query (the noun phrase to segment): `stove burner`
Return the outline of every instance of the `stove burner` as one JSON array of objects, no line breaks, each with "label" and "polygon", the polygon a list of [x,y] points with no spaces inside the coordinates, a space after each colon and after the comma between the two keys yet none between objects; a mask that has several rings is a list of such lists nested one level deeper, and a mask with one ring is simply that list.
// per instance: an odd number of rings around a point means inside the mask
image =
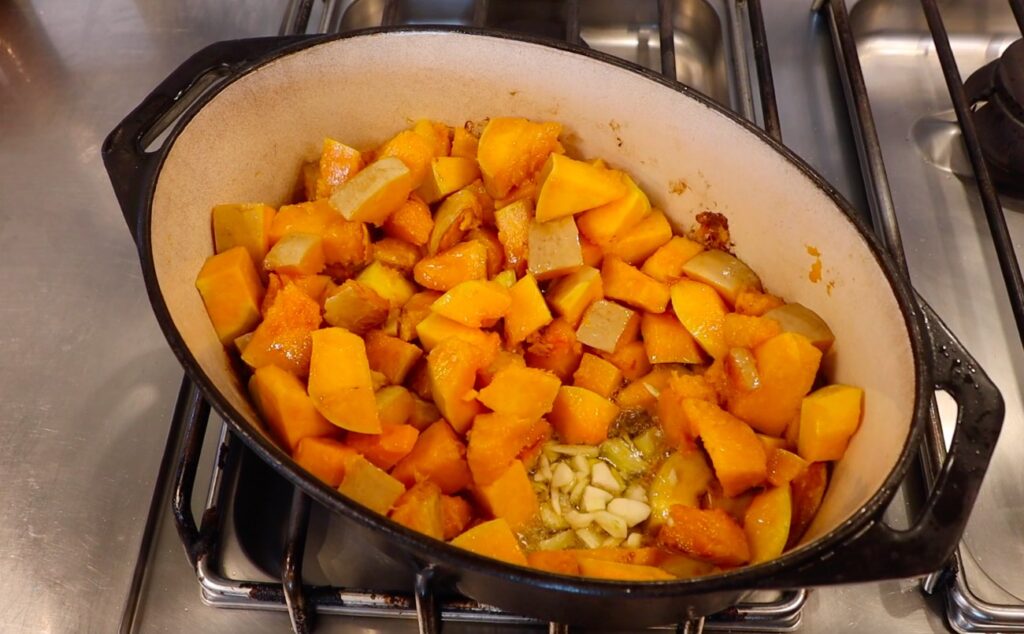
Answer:
[{"label": "stove burner", "polygon": [[995,184],[1008,193],[1018,196],[1024,196],[1024,40],[1017,40],[1008,47],[1000,58],[989,63],[971,75],[965,83],[965,90],[970,101],[981,146]]}]

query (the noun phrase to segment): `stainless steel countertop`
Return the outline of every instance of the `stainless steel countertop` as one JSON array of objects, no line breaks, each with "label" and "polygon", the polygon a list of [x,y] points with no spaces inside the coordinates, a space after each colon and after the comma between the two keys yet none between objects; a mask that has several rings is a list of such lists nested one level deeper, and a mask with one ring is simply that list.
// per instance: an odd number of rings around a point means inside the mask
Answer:
[{"label": "stainless steel countertop", "polygon": [[[216,40],[276,33],[284,4],[275,0],[162,2],[153,0],[87,2],[9,0],[0,4],[0,292],[0,529],[0,630],[7,632],[111,632],[118,627],[181,373],[152,316],[133,247],[101,163],[99,149],[105,134],[171,70],[195,50]],[[860,206],[864,199],[850,157],[834,149],[850,143],[846,114],[830,105],[840,98],[825,24],[807,17],[808,0],[774,0],[764,4],[785,140]],[[946,632],[940,605],[922,595],[915,580],[822,589],[811,593],[801,632]],[[141,632],[212,631],[241,632],[287,631],[285,615],[217,610],[201,605],[197,585],[168,521],[161,524],[154,556],[167,563],[149,579]],[[324,631],[412,631],[411,624],[324,621]]]}]

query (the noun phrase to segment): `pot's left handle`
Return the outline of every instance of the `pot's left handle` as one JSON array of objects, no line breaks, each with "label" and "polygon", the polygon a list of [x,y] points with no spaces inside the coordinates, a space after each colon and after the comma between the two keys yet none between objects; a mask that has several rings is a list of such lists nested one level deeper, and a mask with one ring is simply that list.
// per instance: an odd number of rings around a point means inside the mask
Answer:
[{"label": "pot's left handle", "polygon": [[218,81],[252,67],[300,42],[323,36],[289,36],[256,38],[219,42],[206,47],[193,55],[176,69],[147,96],[107,137],[102,148],[102,157],[121,209],[134,238],[138,241],[138,221],[154,185],[156,173],[165,153],[165,144],[151,150],[147,147],[190,106]]}]

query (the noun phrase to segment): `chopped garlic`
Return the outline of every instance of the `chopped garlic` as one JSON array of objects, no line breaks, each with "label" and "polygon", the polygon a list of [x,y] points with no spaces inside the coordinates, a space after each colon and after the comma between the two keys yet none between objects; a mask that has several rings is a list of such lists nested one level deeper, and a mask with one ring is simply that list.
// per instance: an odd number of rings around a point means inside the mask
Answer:
[{"label": "chopped garlic", "polygon": [[590,549],[601,547],[603,541],[602,537],[594,529],[588,527],[576,530],[576,536]]},{"label": "chopped garlic", "polygon": [[585,511],[590,512],[605,510],[608,503],[614,497],[608,492],[593,486],[586,486],[582,496],[582,504]]},{"label": "chopped garlic", "polygon": [[545,446],[545,450],[549,450],[556,454],[561,454],[571,456],[598,457],[599,453],[599,448],[594,446],[586,445],[572,445],[550,444]]},{"label": "chopped garlic", "polygon": [[642,385],[648,392],[650,394],[656,399],[660,397],[660,391],[655,387],[647,382],[643,382]]},{"label": "chopped garlic", "polygon": [[650,516],[651,508],[648,504],[635,500],[624,498],[616,498],[607,503],[607,511],[623,519],[629,527],[633,527],[646,520]]},{"label": "chopped garlic", "polygon": [[624,541],[621,539],[609,536],[602,542],[601,547],[604,548],[614,548],[619,546]]},{"label": "chopped garlic", "polygon": [[591,467],[585,456],[580,455],[576,455],[571,460],[573,472],[580,476],[590,475]]},{"label": "chopped garlic", "polygon": [[558,530],[568,528],[568,525],[561,515],[554,510],[551,504],[544,504],[540,506],[540,517],[545,527],[550,530]]},{"label": "chopped garlic", "polygon": [[540,541],[537,545],[539,550],[561,550],[572,547],[576,545],[576,535],[574,531],[570,529],[558,533],[544,540]]},{"label": "chopped garlic", "polygon": [[593,521],[610,535],[617,538],[622,539],[626,538],[628,530],[627,524],[625,520],[617,515],[607,511],[599,511],[593,514]]},{"label": "chopped garlic", "polygon": [[594,485],[615,494],[622,492],[624,487],[613,473],[607,463],[601,462],[597,462],[593,467],[591,471],[591,480]]},{"label": "chopped garlic", "polygon": [[638,484],[635,484],[627,487],[622,497],[629,499],[647,503],[648,499],[647,493],[644,487]]},{"label": "chopped garlic", "polygon": [[572,528],[577,529],[588,527],[594,522],[594,515],[591,513],[582,513],[572,510],[568,510],[563,516],[565,520]]},{"label": "chopped garlic", "polygon": [[570,502],[574,504],[579,503],[583,493],[589,483],[589,479],[585,477],[579,477],[576,482],[569,495]]},{"label": "chopped garlic", "polygon": [[631,532],[628,536],[625,541],[625,546],[632,548],[638,548],[642,547],[643,543],[643,537],[640,533],[636,532]]},{"label": "chopped garlic", "polygon": [[571,468],[564,462],[559,462],[554,469],[551,480],[551,486],[555,489],[562,489],[567,488],[573,484],[575,477]]}]

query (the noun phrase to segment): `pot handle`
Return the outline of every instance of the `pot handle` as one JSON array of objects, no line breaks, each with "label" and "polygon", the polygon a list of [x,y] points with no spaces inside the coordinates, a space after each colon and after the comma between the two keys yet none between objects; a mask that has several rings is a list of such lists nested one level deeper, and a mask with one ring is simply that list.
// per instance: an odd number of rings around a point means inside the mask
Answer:
[{"label": "pot handle", "polygon": [[174,122],[215,84],[230,76],[239,74],[297,43],[325,36],[297,36],[253,38],[219,42],[206,47],[193,55],[170,74],[130,113],[122,120],[106,138],[102,147],[102,158],[127,224],[138,243],[139,218],[155,185],[156,175],[168,148],[163,142],[155,149],[149,149],[163,131]]},{"label": "pot handle", "polygon": [[859,533],[824,557],[817,557],[803,566],[794,568],[766,580],[765,587],[799,587],[911,577],[933,572],[944,565],[957,547],[991,459],[1004,418],[1004,402],[996,386],[928,305],[919,298],[926,331],[930,333],[933,358],[933,377],[935,388],[946,392],[958,403],[957,421],[951,444],[919,518],[908,530],[893,529],[880,519],[873,520]]}]

